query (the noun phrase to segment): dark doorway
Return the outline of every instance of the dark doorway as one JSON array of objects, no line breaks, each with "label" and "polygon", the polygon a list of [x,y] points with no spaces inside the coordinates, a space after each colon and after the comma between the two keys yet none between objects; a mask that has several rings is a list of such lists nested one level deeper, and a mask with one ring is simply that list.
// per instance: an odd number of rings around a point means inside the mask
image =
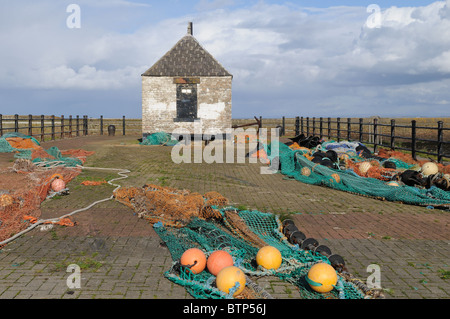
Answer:
[{"label": "dark doorway", "polygon": [[192,121],[197,118],[197,84],[177,84],[177,119],[180,120]]}]

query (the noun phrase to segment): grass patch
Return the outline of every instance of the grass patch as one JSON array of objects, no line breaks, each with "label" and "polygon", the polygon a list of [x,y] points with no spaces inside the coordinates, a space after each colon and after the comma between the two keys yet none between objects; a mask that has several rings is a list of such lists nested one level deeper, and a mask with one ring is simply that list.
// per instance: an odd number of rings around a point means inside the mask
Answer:
[{"label": "grass patch", "polygon": [[75,260],[70,261],[70,262],[66,260],[66,261],[59,263],[57,263],[53,266],[55,266],[54,271],[66,271],[67,267],[72,264],[75,264],[79,266],[81,270],[88,271],[97,271],[104,264],[94,259],[98,253],[94,253],[91,257],[87,257],[85,256],[79,257]]},{"label": "grass patch", "polygon": [[440,276],[440,278],[445,280],[450,278],[450,272],[449,270],[445,270],[441,269],[439,270]]},{"label": "grass patch", "polygon": [[243,205],[240,205],[235,208],[239,209],[237,210],[244,211],[248,210],[247,206]]}]

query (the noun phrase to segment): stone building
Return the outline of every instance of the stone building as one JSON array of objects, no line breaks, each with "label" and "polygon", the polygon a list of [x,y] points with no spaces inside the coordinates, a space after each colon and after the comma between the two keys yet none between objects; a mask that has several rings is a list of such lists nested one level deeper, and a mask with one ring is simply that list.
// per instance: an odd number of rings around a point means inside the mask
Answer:
[{"label": "stone building", "polygon": [[187,34],[183,37],[162,57],[151,67],[142,74],[142,129],[144,137],[155,132],[162,132],[171,133],[175,130],[182,130],[186,133],[194,134],[194,124],[198,130],[200,123],[203,135],[212,134],[212,135],[225,133],[225,130],[231,128],[232,112],[232,75],[208,52],[200,44],[193,35],[193,25],[189,22]]}]

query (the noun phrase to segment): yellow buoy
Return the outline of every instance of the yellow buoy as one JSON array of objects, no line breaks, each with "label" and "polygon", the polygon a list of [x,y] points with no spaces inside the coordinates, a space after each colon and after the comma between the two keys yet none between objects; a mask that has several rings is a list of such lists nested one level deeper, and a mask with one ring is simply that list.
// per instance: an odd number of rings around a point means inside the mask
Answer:
[{"label": "yellow buoy", "polygon": [[317,292],[323,293],[330,292],[334,287],[337,283],[338,277],[336,272],[334,268],[330,265],[326,263],[317,263],[311,267],[306,277],[306,280],[312,289]]},{"label": "yellow buoy", "polygon": [[371,163],[367,162],[364,162],[360,163],[358,167],[360,172],[363,174],[366,174],[371,167],[372,167]]},{"label": "yellow buoy", "polygon": [[4,207],[12,205],[14,202],[14,198],[11,196],[7,194],[4,194],[0,196],[0,206]]},{"label": "yellow buoy", "polygon": [[225,293],[230,293],[230,289],[234,288],[237,290],[233,294],[234,297],[240,294],[244,290],[246,282],[246,278],[244,272],[236,266],[228,266],[219,271],[216,278],[216,285],[219,290]]},{"label": "yellow buoy", "polygon": [[256,260],[257,264],[265,268],[266,269],[275,269],[279,268],[282,262],[282,257],[280,251],[276,248],[272,246],[263,246],[258,252],[256,256]]}]

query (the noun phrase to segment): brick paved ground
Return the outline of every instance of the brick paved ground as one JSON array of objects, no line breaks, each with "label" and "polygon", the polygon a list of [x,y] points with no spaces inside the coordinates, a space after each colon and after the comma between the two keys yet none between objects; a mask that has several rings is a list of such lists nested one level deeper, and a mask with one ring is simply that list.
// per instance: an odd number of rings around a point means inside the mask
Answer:
[{"label": "brick paved ground", "polygon": [[[360,279],[364,279],[371,274],[366,271],[369,265],[376,264],[381,267],[381,283],[387,298],[397,299],[427,298],[446,299],[450,298],[450,280],[441,278],[441,271],[450,271],[450,251],[449,212],[382,201],[288,180],[281,175],[263,175],[259,174],[260,164],[169,164],[171,149],[167,147],[139,146],[135,137],[85,137],[45,143],[43,147],[57,146],[62,149],[79,148],[97,151],[88,161],[85,166],[120,167],[130,169],[129,178],[119,183],[125,186],[141,186],[147,182],[202,192],[214,190],[229,198],[234,205],[279,214],[294,219],[298,227],[309,237],[313,237],[344,257],[350,272]],[[148,223],[134,215],[132,211],[117,202],[108,201],[73,216],[76,227],[56,227],[45,230],[35,229],[7,245],[0,252],[0,299],[69,298],[91,299],[95,298],[192,299],[185,289],[164,278],[163,274],[172,264],[170,253]],[[55,217],[89,205],[93,201],[109,197],[113,188],[105,185],[83,189],[79,181],[69,184],[70,194],[60,199],[44,202],[42,206],[42,218]],[[293,286],[270,277],[264,277],[255,281],[276,298],[297,298],[298,294]],[[66,270],[71,263],[81,266],[81,289],[69,288],[66,283],[69,275]],[[85,170],[83,176],[115,175],[115,172],[100,172]],[[1,157],[2,165],[6,166],[10,159]]]}]

